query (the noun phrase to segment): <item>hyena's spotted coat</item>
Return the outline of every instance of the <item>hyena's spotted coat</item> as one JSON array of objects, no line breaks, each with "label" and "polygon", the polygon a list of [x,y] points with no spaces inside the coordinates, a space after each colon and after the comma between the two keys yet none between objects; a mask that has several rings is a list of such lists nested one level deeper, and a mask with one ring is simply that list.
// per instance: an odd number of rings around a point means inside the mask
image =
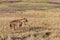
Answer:
[{"label": "hyena's spotted coat", "polygon": [[24,18],[20,19],[14,20],[10,22],[10,26],[11,30],[12,28],[17,29],[15,28],[23,27],[24,23],[25,25],[27,21],[28,22],[27,18]]}]

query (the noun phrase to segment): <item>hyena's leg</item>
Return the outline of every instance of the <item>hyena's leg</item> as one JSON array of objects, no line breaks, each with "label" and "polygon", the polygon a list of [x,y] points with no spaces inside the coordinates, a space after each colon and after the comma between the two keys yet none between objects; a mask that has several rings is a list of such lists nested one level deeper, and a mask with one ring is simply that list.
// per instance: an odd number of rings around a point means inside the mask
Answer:
[{"label": "hyena's leg", "polygon": [[22,21],[22,26],[23,28],[26,24],[25,20],[23,23]]},{"label": "hyena's leg", "polygon": [[16,29],[17,25],[18,24],[13,24],[14,31]]},{"label": "hyena's leg", "polygon": [[19,27],[22,27],[22,23],[23,22],[19,23]]},{"label": "hyena's leg", "polygon": [[26,22],[22,22],[22,26],[23,28],[26,24]]},{"label": "hyena's leg", "polygon": [[10,27],[11,29],[15,29],[15,27],[16,25],[12,23],[11,22]]},{"label": "hyena's leg", "polygon": [[12,29],[12,24],[10,24],[10,28]]},{"label": "hyena's leg", "polygon": [[14,26],[11,22],[10,27],[11,30]]}]

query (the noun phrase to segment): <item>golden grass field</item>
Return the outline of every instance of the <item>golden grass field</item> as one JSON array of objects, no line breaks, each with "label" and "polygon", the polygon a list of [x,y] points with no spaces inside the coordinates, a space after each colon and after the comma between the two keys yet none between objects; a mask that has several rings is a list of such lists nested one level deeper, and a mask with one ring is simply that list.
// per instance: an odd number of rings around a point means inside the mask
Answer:
[{"label": "golden grass field", "polygon": [[[7,3],[9,4],[5,3],[7,4],[4,3],[0,4],[1,5],[0,8],[0,40],[4,40],[4,39],[7,40],[60,40],[60,5],[59,7],[60,4],[56,4],[42,3],[25,3],[27,2],[23,3],[18,3],[20,2],[16,3]],[[16,30],[10,29],[9,25],[11,21],[16,19],[23,18],[24,17],[28,19],[28,21],[27,25],[23,25],[25,26],[21,28]],[[3,39],[1,39],[2,37]]]}]

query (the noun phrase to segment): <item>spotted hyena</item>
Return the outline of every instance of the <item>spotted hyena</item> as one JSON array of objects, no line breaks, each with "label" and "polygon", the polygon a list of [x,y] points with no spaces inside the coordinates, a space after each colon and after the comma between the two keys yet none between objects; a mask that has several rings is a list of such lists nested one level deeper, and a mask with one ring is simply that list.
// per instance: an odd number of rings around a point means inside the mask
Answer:
[{"label": "spotted hyena", "polygon": [[22,19],[17,19],[10,22],[10,26],[11,30],[13,27],[15,29],[21,27],[25,27],[22,25],[26,25],[26,22],[28,22],[27,18],[20,18]]}]

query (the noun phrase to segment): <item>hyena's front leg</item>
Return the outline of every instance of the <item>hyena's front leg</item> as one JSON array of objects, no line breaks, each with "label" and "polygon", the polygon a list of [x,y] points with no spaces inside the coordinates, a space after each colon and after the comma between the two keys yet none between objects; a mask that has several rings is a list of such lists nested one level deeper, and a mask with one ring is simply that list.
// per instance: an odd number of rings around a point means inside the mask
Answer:
[{"label": "hyena's front leg", "polygon": [[23,27],[27,24],[24,22],[23,22],[22,23],[21,27]]},{"label": "hyena's front leg", "polygon": [[23,22],[19,23],[19,27],[22,27],[22,23]]}]

